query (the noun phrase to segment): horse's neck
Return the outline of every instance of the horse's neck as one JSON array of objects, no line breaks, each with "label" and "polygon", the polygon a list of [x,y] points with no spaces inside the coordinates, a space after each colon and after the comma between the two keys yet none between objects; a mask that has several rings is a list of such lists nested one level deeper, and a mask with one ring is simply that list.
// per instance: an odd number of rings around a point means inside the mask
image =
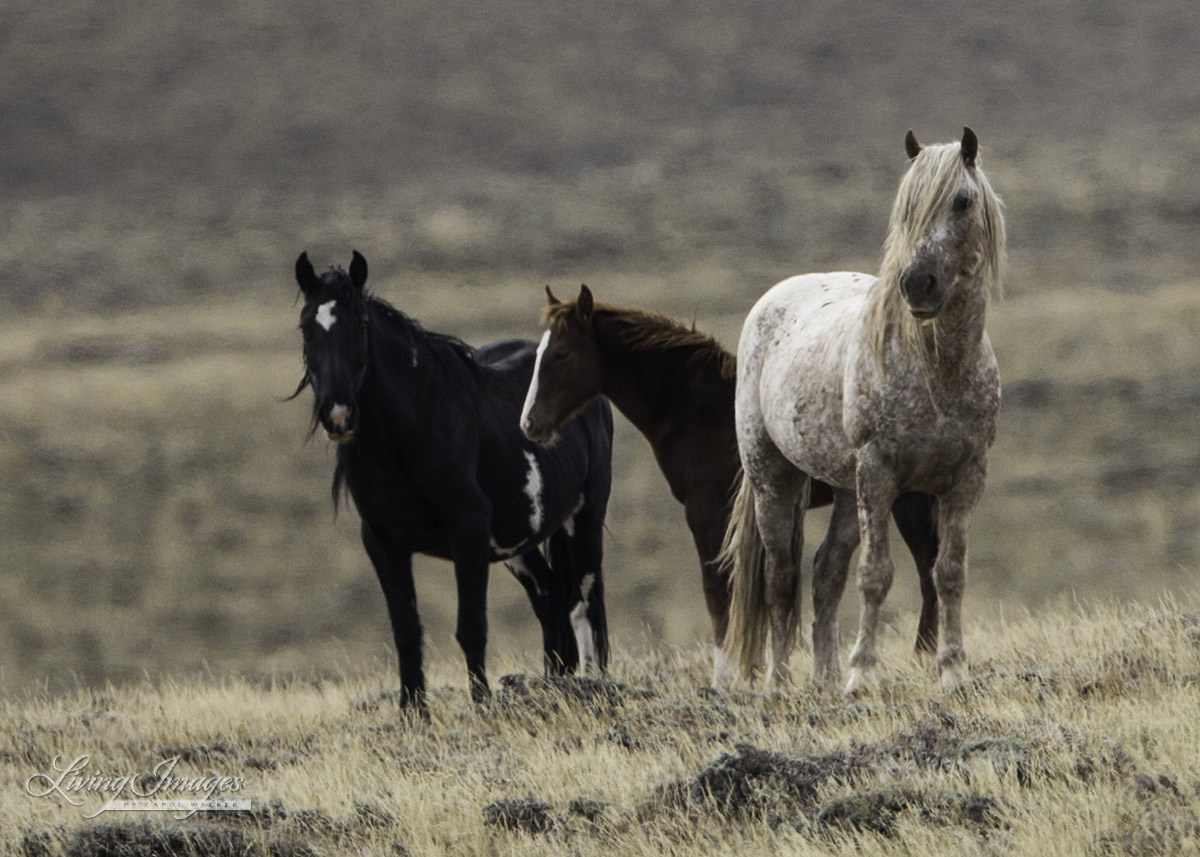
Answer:
[{"label": "horse's neck", "polygon": [[705,363],[649,349],[634,349],[622,341],[620,325],[612,322],[597,324],[597,341],[605,362],[603,393],[612,403],[640,432],[653,441],[667,429],[677,409],[675,405],[680,389],[692,383],[696,373],[706,371]]},{"label": "horse's neck", "polygon": [[936,322],[923,328],[926,345],[933,357],[933,377],[949,382],[962,378],[964,372],[969,373],[978,365],[978,358],[983,347],[987,302],[986,286],[982,282],[972,281],[960,285],[951,296]]}]

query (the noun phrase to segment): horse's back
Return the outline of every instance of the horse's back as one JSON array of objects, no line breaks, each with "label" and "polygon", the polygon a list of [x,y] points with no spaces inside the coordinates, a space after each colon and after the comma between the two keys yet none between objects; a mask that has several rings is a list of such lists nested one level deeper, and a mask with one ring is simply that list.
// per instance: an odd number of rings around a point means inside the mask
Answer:
[{"label": "horse's back", "polygon": [[842,427],[843,388],[847,355],[860,330],[867,294],[876,278],[853,271],[799,275],[778,283],[759,300],[746,320],[739,349],[738,417],[740,433],[765,433],[775,447],[795,465],[817,477],[839,485],[852,478],[853,454]]},{"label": "horse's back", "polygon": [[527,357],[529,364],[532,368],[532,358],[536,350],[536,344],[531,341],[522,339],[508,339],[485,345],[475,349],[474,354],[476,361],[484,365],[496,367],[509,361],[520,363]]}]

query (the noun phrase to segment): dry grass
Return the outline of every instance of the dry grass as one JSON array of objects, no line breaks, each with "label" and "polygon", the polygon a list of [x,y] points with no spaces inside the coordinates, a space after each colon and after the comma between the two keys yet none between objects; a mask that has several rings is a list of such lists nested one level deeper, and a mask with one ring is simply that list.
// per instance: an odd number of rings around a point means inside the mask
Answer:
[{"label": "dry grass", "polygon": [[[91,772],[140,774],[167,756],[184,754],[179,771],[241,775],[255,808],[251,817],[217,815],[182,826],[161,815],[144,822],[105,816],[95,823],[120,823],[132,841],[152,841],[170,826],[210,844],[233,828],[251,853],[304,853],[305,844],[320,854],[685,854],[832,853],[851,845],[861,854],[1195,854],[1200,846],[1200,776],[1195,696],[1200,676],[1200,625],[1197,616],[1169,602],[1157,607],[1078,606],[1061,602],[1034,616],[969,625],[973,681],[965,691],[945,696],[936,691],[931,667],[911,661],[908,632],[887,634],[882,689],[857,701],[821,696],[806,686],[776,692],[740,687],[719,692],[703,689],[708,669],[703,652],[668,648],[616,662],[606,693],[588,698],[582,682],[555,690],[517,679],[484,710],[469,704],[457,669],[436,661],[429,723],[403,722],[382,690],[395,685],[387,666],[319,681],[295,680],[266,685],[225,678],[147,682],[58,696],[30,695],[5,702],[0,714],[0,771],[17,785],[61,755],[91,754]],[[0,792],[0,841],[9,853],[40,830],[52,855],[115,838],[117,831],[82,820],[83,810],[26,795],[19,786]]]}]

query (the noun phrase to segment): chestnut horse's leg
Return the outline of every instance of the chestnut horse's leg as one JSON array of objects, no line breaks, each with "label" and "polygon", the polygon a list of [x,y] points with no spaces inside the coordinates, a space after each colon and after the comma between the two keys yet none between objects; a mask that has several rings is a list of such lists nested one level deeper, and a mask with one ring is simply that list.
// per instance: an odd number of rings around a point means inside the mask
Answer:
[{"label": "chestnut horse's leg", "polygon": [[938,539],[935,498],[928,494],[912,492],[900,496],[892,503],[892,515],[900,534],[911,552],[918,572],[922,597],[922,604],[915,647],[917,654],[932,654],[936,651],[938,636],[938,598],[933,576],[933,569],[938,553]]},{"label": "chestnut horse's leg", "polygon": [[812,678],[814,684],[823,687],[834,687],[841,681],[837,647],[838,630],[837,611],[844,588],[852,556],[860,541],[857,514],[857,502],[853,491],[837,491],[825,540],[819,548],[814,562],[813,579],[813,608],[814,614],[812,640],[813,659]]}]

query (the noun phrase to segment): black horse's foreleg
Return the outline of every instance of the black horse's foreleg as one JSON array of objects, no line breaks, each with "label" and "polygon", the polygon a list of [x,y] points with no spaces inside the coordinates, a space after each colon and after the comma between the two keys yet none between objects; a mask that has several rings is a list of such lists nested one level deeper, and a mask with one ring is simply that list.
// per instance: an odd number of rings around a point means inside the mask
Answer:
[{"label": "black horse's foreleg", "polygon": [[938,635],[938,598],[933,576],[933,568],[938,554],[939,544],[936,521],[935,499],[932,495],[914,492],[900,495],[892,504],[892,515],[900,534],[911,552],[917,568],[922,596],[922,604],[915,647],[918,654],[932,654],[936,651]]},{"label": "black horse's foreleg", "polygon": [[363,544],[374,566],[386,600],[398,656],[401,686],[400,709],[412,709],[427,714],[422,656],[422,629],[417,611],[416,596],[412,570],[412,552],[390,542],[382,533],[364,521],[361,530]]},{"label": "black horse's foreleg", "polygon": [[485,653],[487,637],[487,623],[486,604],[490,552],[486,524],[476,532],[467,531],[456,535],[452,548],[452,555],[458,597],[456,637],[465,655],[472,701],[485,702],[490,696],[485,667]]}]

